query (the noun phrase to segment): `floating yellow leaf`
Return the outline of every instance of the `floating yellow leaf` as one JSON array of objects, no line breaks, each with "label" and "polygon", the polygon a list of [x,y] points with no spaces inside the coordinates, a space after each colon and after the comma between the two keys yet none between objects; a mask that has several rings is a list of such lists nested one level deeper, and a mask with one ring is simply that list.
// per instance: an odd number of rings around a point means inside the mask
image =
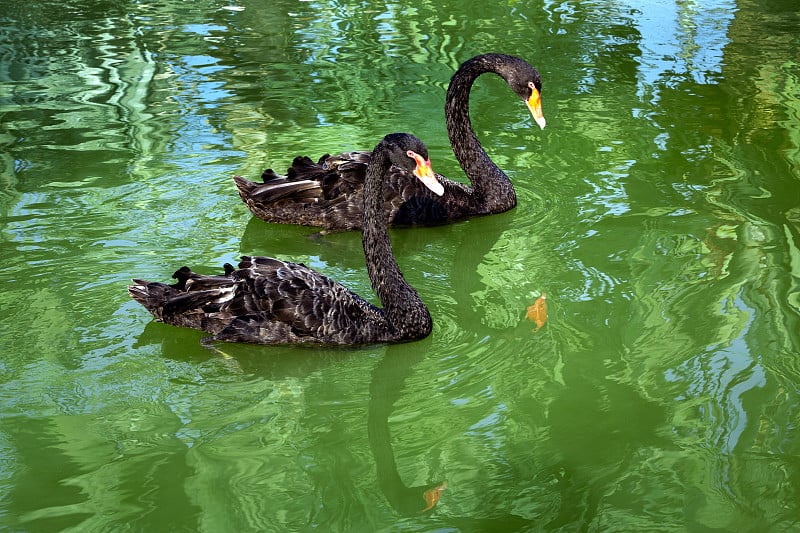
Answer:
[{"label": "floating yellow leaf", "polygon": [[437,504],[440,499],[442,492],[446,489],[447,485],[447,481],[445,480],[440,484],[433,487],[429,489],[424,492],[423,496],[426,502],[426,507],[419,512],[423,513],[433,508]]},{"label": "floating yellow leaf", "polygon": [[537,331],[543,327],[547,319],[546,296],[543,292],[540,297],[536,299],[534,303],[527,308],[526,317],[529,320],[533,321],[537,326],[534,331]]}]

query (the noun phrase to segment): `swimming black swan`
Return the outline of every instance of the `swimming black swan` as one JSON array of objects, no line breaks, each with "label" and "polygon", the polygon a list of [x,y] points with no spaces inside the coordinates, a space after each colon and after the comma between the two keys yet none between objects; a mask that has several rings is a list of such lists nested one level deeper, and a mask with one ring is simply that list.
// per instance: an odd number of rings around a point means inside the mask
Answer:
[{"label": "swimming black swan", "polygon": [[384,182],[416,178],[442,193],[428,159],[427,148],[420,140],[410,134],[391,134],[384,138],[372,153],[364,181],[363,232],[362,239],[369,278],[384,307],[378,308],[338,283],[303,265],[271,258],[243,256],[237,269],[226,263],[224,275],[208,276],[194,273],[187,267],[180,268],[173,276],[179,281],[172,285],[135,279],[128,289],[131,296],[151,312],[158,321],[208,331],[214,340],[268,344],[285,344],[302,343],[351,345],[368,343],[410,341],[426,337],[431,332],[432,322],[429,312],[417,293],[405,280],[394,258],[388,234],[387,219],[381,200]]},{"label": "swimming black swan", "polygon": [[[504,212],[516,206],[516,195],[510,179],[487,155],[474,133],[469,115],[469,96],[473,83],[480,74],[490,72],[500,75],[515,93],[520,96],[541,128],[546,127],[541,106],[541,80],[537,71],[522,59],[502,54],[487,54],[477,56],[463,63],[452,78],[446,96],[445,113],[447,130],[452,148],[472,187],[437,176],[447,193],[441,200],[415,180],[404,179],[401,174],[392,174],[384,189],[384,207],[391,225],[428,225],[445,223],[473,216]],[[360,228],[362,223],[361,211],[364,176],[370,152],[347,152],[335,156],[325,155],[316,163],[306,156],[296,157],[286,177],[279,176],[270,169],[263,172],[261,185],[239,176],[234,177],[240,196],[254,215],[268,222],[299,224],[320,227],[330,230],[351,230]]]}]

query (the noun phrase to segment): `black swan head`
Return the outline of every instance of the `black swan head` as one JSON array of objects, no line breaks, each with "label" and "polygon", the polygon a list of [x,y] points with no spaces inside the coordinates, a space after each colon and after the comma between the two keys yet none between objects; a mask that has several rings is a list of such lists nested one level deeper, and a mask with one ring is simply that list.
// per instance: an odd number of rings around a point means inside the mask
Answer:
[{"label": "black swan head", "polygon": [[404,168],[418,178],[424,185],[438,196],[443,196],[444,189],[432,169],[426,145],[419,138],[407,133],[394,133],[386,135],[376,148],[376,150],[382,147],[386,150],[389,161],[399,167]]},{"label": "black swan head", "polygon": [[541,104],[542,81],[538,71],[525,61],[517,57],[499,54],[487,54],[491,61],[496,61],[495,71],[505,79],[510,87],[525,103],[538,125],[543,129],[546,125],[546,121],[543,115]]}]

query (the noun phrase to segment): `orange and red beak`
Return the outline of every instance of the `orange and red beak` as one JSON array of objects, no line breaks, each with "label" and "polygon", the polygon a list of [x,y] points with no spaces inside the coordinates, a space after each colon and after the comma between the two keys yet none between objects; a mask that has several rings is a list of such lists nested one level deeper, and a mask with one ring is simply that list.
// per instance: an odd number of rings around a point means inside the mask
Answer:
[{"label": "orange and red beak", "polygon": [[416,163],[416,167],[413,172],[416,177],[429,189],[437,195],[442,196],[444,192],[444,188],[437,178],[435,173],[434,173],[429,159],[427,160],[420,155],[413,151],[409,150],[407,153],[408,156],[414,159]]}]

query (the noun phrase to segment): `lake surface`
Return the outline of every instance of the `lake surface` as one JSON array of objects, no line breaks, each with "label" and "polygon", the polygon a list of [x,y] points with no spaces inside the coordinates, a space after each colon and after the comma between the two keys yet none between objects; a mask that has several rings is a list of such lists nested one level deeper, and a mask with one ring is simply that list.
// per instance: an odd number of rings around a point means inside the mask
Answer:
[{"label": "lake surface", "polygon": [[[433,3],[318,1],[157,2],[0,2],[0,531],[790,531],[800,526],[800,13],[794,0],[600,1],[533,1]],[[350,349],[319,349],[200,343],[205,334],[156,323],[125,291],[131,277],[165,281],[182,264],[209,274],[246,253],[304,262],[374,301],[357,232],[312,238],[313,228],[267,224],[252,217],[235,192],[233,173],[256,179],[266,167],[284,171],[294,156],[372,148],[385,133],[408,130],[427,142],[436,171],[464,181],[447,141],[443,113],[446,85],[461,61],[490,50],[519,55],[541,71],[546,128],[541,132],[519,100],[498,77],[482,76],[471,95],[473,124],[488,153],[513,179],[520,202],[511,212],[440,227],[391,230],[400,267],[431,309],[434,333],[418,343]],[[547,296],[547,320],[540,328],[525,312],[542,293]],[[422,494],[447,482],[437,501]]]}]

